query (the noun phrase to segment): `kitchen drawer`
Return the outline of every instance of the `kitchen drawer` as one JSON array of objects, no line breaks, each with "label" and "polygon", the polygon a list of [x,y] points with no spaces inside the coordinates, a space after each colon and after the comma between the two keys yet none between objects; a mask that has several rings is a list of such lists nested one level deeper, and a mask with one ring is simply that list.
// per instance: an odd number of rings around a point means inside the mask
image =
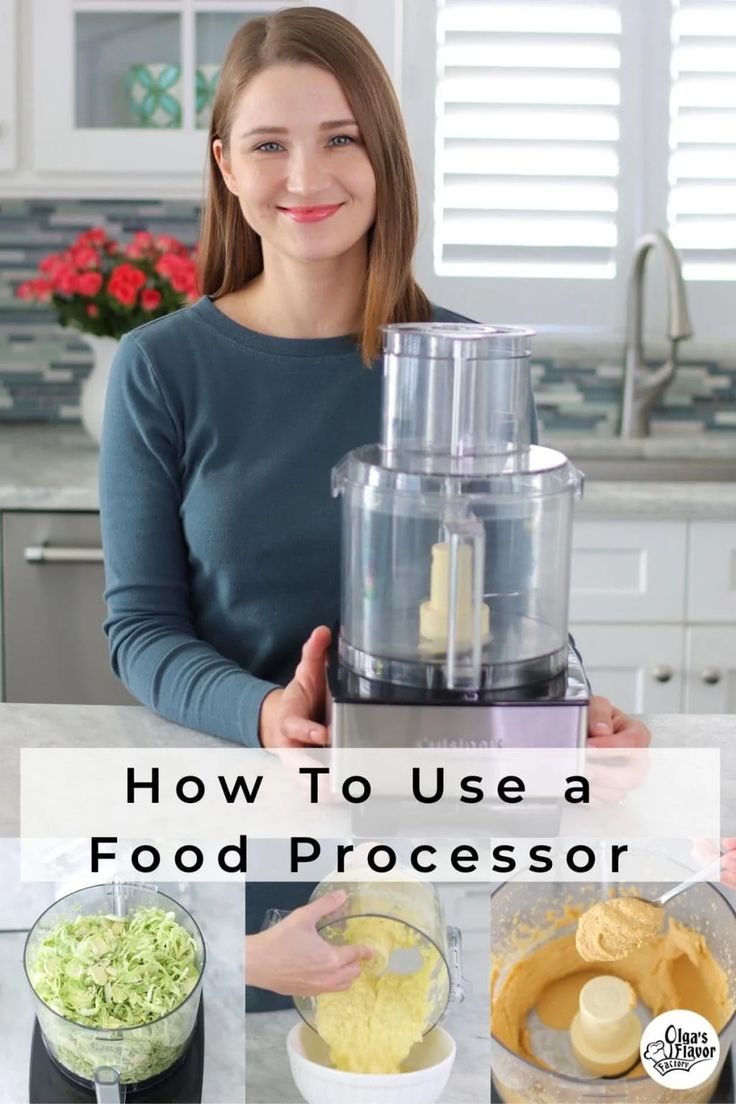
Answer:
[{"label": "kitchen drawer", "polygon": [[691,621],[730,622],[736,625],[736,523],[725,521],[696,521],[691,523],[688,565],[687,618]]},{"label": "kitchen drawer", "polygon": [[5,701],[86,704],[127,704],[135,702],[109,668],[107,640],[101,627],[105,616],[103,567],[98,513],[7,512],[2,515],[3,696]]},{"label": "kitchen drawer", "polygon": [[687,525],[679,521],[642,521],[576,520],[574,524],[569,618],[571,623],[596,622],[680,622],[684,621]]}]

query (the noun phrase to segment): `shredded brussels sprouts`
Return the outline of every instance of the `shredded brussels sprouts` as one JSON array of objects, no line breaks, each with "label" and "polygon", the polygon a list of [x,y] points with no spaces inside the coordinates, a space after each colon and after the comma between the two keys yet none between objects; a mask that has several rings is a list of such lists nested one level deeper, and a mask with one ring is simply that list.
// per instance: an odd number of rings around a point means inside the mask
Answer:
[{"label": "shredded brussels sprouts", "polygon": [[[176,921],[175,914],[156,907],[140,907],[122,918],[112,915],[82,915],[53,927],[39,943],[28,965],[29,980],[38,996],[49,1008],[72,1023],[66,1024],[42,1010],[39,1015],[44,1036],[63,1065],[89,1079],[98,1065],[109,1064],[118,1067],[122,1081],[140,1081],[159,1073],[178,1058],[190,1034],[196,1009],[183,1009],[160,1023],[154,1023],[181,1005],[196,985],[200,974],[196,943],[192,935]],[[74,1028],[75,1023],[107,1032],[105,1037],[93,1037]],[[115,1029],[135,1027],[140,1031],[116,1033]]]}]

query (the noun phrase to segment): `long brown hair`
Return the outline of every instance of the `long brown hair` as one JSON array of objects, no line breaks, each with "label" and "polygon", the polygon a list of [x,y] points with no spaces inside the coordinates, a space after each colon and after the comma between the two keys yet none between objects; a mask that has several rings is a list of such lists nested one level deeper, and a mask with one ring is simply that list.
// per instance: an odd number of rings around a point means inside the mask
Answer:
[{"label": "long brown hair", "polygon": [[364,363],[369,364],[380,352],[379,326],[390,322],[430,321],[432,312],[429,300],[412,276],[412,261],[418,229],[418,202],[412,162],[400,108],[388,74],[371,44],[353,24],[334,12],[317,7],[284,8],[268,16],[251,19],[234,34],[224,59],[212,110],[208,147],[208,188],[202,215],[198,259],[199,292],[216,298],[239,289],[264,269],[260,238],[245,220],[237,197],[226,187],[213,153],[213,140],[220,138],[226,156],[236,104],[247,83],[264,68],[277,63],[313,64],[336,77],[353,111],[376,181],[376,219],[368,235],[368,261],[360,345]]}]

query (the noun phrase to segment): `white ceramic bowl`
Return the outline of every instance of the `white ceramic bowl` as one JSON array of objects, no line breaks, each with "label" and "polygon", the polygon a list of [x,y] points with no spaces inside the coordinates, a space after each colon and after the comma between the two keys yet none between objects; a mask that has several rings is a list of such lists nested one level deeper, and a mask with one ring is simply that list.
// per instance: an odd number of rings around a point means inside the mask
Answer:
[{"label": "white ceramic bowl", "polygon": [[405,1072],[398,1074],[363,1074],[340,1071],[330,1067],[327,1047],[320,1037],[303,1022],[291,1028],[287,1038],[287,1051],[293,1078],[300,1093],[308,1104],[435,1104],[439,1099],[449,1078],[456,1051],[455,1041],[443,1028],[436,1027],[415,1045],[404,1064]]}]

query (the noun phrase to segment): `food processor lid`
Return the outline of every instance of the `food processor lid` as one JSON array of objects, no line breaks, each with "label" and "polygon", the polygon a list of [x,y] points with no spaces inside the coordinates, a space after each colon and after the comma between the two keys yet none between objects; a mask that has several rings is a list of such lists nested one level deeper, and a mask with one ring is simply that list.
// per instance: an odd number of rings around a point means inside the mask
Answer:
[{"label": "food processor lid", "polygon": [[383,354],[431,359],[455,359],[474,360],[525,358],[531,355],[531,339],[535,332],[527,328],[476,323],[449,323],[427,322],[423,323],[398,323],[379,327],[383,337]]},{"label": "food processor lid", "polygon": [[375,444],[363,446],[347,454],[333,470],[332,489],[335,496],[343,492],[347,486],[372,488],[377,491],[412,496],[457,496],[499,499],[544,497],[572,491],[579,494],[582,488],[583,475],[561,452],[544,446],[532,446],[528,449],[476,458],[471,464],[466,457],[458,467],[449,456],[442,470],[438,470],[436,460],[427,466],[420,454],[391,452]]}]

